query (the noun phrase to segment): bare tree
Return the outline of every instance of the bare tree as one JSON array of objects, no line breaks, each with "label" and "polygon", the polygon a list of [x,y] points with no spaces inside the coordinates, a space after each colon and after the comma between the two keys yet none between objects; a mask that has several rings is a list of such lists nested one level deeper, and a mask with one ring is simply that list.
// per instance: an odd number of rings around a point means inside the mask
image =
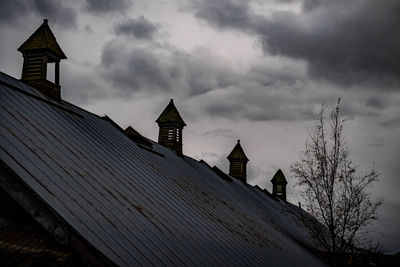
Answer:
[{"label": "bare tree", "polygon": [[382,200],[372,201],[368,192],[368,187],[375,183],[379,175],[374,168],[365,174],[357,174],[357,168],[349,158],[349,151],[342,137],[344,120],[339,118],[340,106],[340,99],[338,99],[336,108],[330,112],[327,120],[323,105],[314,129],[310,133],[300,159],[291,166],[292,175],[298,179],[298,183],[301,187],[307,211],[314,217],[308,218],[306,224],[320,246],[331,255],[343,255],[353,249],[363,229],[373,221],[377,219],[377,210],[383,202]]}]

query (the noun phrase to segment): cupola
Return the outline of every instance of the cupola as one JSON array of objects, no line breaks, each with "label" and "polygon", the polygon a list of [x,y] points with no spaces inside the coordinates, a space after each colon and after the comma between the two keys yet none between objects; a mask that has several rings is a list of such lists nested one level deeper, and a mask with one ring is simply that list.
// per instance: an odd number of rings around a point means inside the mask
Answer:
[{"label": "cupola", "polygon": [[[22,54],[24,59],[21,80],[25,83],[35,88],[48,97],[54,100],[61,101],[60,74],[59,76],[60,69],[60,60],[67,58],[58,44],[55,37],[48,24],[48,20],[45,18],[42,24],[18,49]],[[47,69],[50,63],[54,63],[54,82],[49,81],[47,75]]]},{"label": "cupola", "polygon": [[172,98],[167,106],[161,114],[156,121],[159,126],[159,132],[158,143],[175,151],[179,155],[183,155],[182,148],[182,130],[186,125],[174,104],[173,100]]},{"label": "cupola", "polygon": [[249,160],[245,154],[243,149],[240,144],[240,140],[238,140],[237,143],[227,158],[230,162],[229,173],[231,176],[236,178],[240,180],[245,183],[246,183],[247,175],[246,165]]},{"label": "cupola", "polygon": [[286,189],[287,181],[281,169],[279,169],[275,174],[272,179],[271,181],[273,185],[273,196],[278,197],[285,201],[286,201]]}]

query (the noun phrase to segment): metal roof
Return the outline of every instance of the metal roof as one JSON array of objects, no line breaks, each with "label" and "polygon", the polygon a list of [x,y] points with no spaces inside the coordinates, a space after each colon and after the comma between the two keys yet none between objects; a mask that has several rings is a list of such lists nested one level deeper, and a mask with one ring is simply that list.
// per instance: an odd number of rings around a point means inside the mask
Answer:
[{"label": "metal roof", "polygon": [[0,127],[1,131],[0,148],[1,160],[7,165],[78,234],[114,263],[121,266],[142,265],[230,265],[317,266],[323,264],[298,242],[309,238],[306,231],[287,210],[296,208],[289,204],[269,198],[262,191],[234,179],[230,182],[220,177],[205,164],[186,156],[180,158],[172,151],[155,143],[150,150],[138,145],[107,120],[66,102],[56,103],[44,97],[34,89],[7,75],[0,73]]}]

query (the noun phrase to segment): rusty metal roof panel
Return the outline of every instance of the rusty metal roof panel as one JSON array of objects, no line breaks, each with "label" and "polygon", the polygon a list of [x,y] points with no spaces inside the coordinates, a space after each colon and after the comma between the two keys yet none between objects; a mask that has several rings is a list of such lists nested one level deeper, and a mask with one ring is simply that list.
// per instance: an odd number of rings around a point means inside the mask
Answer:
[{"label": "rusty metal roof panel", "polygon": [[288,204],[274,201],[258,190],[235,180],[231,182],[221,179],[206,165],[189,157],[178,157],[170,150],[154,143],[152,148],[156,153],[143,149],[106,120],[66,102],[56,105],[32,96],[38,94],[35,90],[8,76],[0,74],[1,124],[0,154],[3,161],[44,201],[78,233],[101,253],[119,266],[140,265],[273,265],[279,266],[320,265],[322,263],[300,245],[293,238],[307,239],[305,231],[295,223],[290,215],[282,215]]}]

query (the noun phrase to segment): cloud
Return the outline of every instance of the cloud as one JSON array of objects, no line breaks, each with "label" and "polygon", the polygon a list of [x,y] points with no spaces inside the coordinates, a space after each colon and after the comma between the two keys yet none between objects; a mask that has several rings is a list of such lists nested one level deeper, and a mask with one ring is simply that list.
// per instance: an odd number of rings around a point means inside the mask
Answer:
[{"label": "cloud", "polygon": [[27,14],[30,10],[31,6],[31,3],[23,0],[4,0],[0,1],[0,23],[13,23],[23,15]]},{"label": "cloud", "polygon": [[347,1],[343,0],[330,1],[318,0],[303,0],[303,10],[298,13],[271,9],[269,16],[262,17],[254,12],[248,2],[244,3],[231,0],[216,1],[204,0],[191,3],[188,9],[192,11],[196,17],[220,29],[232,29],[252,33],[259,37],[262,43],[264,51],[272,55],[289,57],[295,59],[305,60],[309,65],[309,74],[316,79],[325,79],[345,87],[366,81],[374,86],[383,85],[387,88],[398,88],[400,73],[400,62],[396,59],[400,57],[400,2],[395,0],[382,1],[366,0]]},{"label": "cloud", "polygon": [[232,28],[236,29],[247,30],[252,23],[252,15],[250,9],[249,1],[232,0],[208,1],[198,0],[196,1],[192,1],[187,5],[187,9],[193,9],[196,17],[207,21],[213,25],[217,27],[224,28]]},{"label": "cloud", "polygon": [[203,133],[202,132],[202,136],[206,137],[207,138],[222,137],[229,138],[234,138],[234,135],[231,129],[220,128],[216,128],[218,129],[209,130]]},{"label": "cloud", "polygon": [[48,18],[51,23],[59,25],[65,28],[76,28],[76,19],[77,15],[75,10],[72,8],[63,6],[62,1],[52,0],[35,0],[31,1],[17,0],[2,0],[0,3],[0,24],[9,24],[18,23],[28,15],[33,14],[41,18]]},{"label": "cloud", "polygon": [[294,60],[287,57],[272,57],[267,55],[257,59],[246,67],[239,70],[231,66],[207,49],[199,48],[189,53],[173,47],[166,42],[160,43],[152,39],[139,42],[128,42],[118,36],[103,47],[101,64],[98,69],[103,79],[109,83],[113,89],[113,93],[119,97],[129,97],[133,95],[165,97],[166,98],[176,98],[185,102],[187,118],[193,121],[198,119],[199,115],[211,119],[222,119],[228,121],[251,121],[255,122],[272,121],[305,121],[314,120],[323,103],[329,104],[335,103],[338,97],[344,96],[343,115],[350,120],[357,116],[362,116],[383,122],[383,118],[379,115],[382,110],[398,105],[398,100],[388,101],[385,95],[377,95],[374,87],[357,86],[345,93],[340,87],[324,81],[309,79],[307,71],[308,64],[302,60]]},{"label": "cloud", "polygon": [[61,1],[47,0],[32,0],[39,14],[44,17],[49,19],[52,23],[61,25],[67,28],[71,28],[76,27],[76,11],[69,7],[63,7]]},{"label": "cloud", "polygon": [[234,82],[234,74],[222,64],[214,63],[210,64],[211,56],[200,49],[196,55],[191,55],[175,49],[167,45],[161,45],[157,43],[147,43],[141,46],[127,47],[125,43],[114,40],[105,46],[102,53],[101,69],[107,79],[111,81],[120,92],[127,95],[140,92],[151,93],[179,93],[182,98],[200,95],[220,87],[225,87]]},{"label": "cloud", "polygon": [[191,120],[196,120],[198,115],[207,116],[214,119],[262,121],[279,120],[312,120],[323,101],[334,102],[337,98],[337,91],[333,90],[325,94],[319,93],[319,85],[310,84],[304,80],[304,64],[292,62],[277,62],[271,67],[270,62],[260,62],[252,65],[249,69],[238,72],[220,60],[208,50],[198,49],[195,53],[189,54],[166,45],[162,45],[155,42],[135,43],[132,48],[120,40],[116,39],[107,44],[103,49],[101,63],[99,70],[103,79],[111,83],[113,89],[113,93],[122,97],[129,97],[135,94],[159,96],[163,95],[168,98],[176,96],[185,101],[190,108],[187,113]]},{"label": "cloud", "polygon": [[126,10],[131,4],[131,2],[127,0],[86,0],[85,10],[91,13],[92,13],[99,15],[101,14],[118,12],[124,13]]},{"label": "cloud", "polygon": [[157,27],[152,23],[146,19],[142,16],[138,17],[140,18],[134,19],[129,19],[126,21],[119,24],[115,26],[115,32],[118,34],[129,35],[134,37],[138,39],[144,39],[148,40],[153,39],[154,34],[157,33]]},{"label": "cloud", "polygon": [[147,47],[141,48],[140,47],[128,48],[121,44],[114,44],[111,42],[106,45],[102,52],[102,58],[101,62],[103,70],[104,76],[111,81],[116,88],[122,93],[129,95],[139,92],[153,93],[162,91],[167,92],[173,90],[173,83],[179,78],[181,70],[179,66],[169,60],[170,58],[169,52],[159,49]]}]

